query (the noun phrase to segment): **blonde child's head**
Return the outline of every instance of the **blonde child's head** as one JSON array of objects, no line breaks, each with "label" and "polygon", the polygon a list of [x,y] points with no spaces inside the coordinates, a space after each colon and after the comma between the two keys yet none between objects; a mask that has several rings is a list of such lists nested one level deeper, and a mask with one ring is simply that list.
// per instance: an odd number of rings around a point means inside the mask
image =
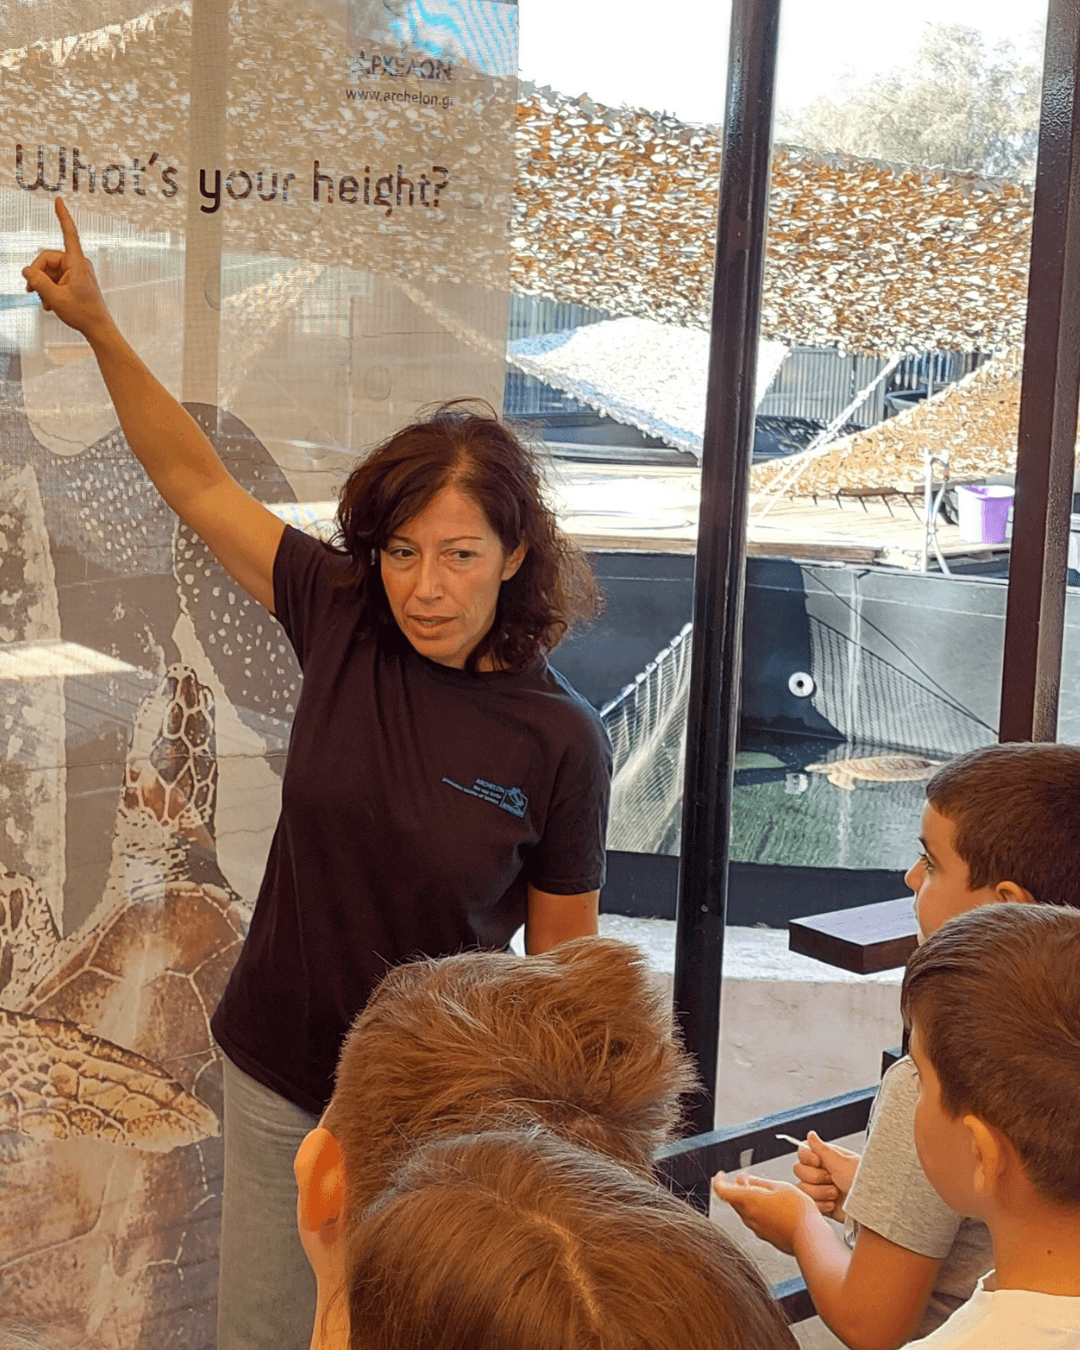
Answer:
[{"label": "blonde child's head", "polygon": [[575,1143],[594,1149],[643,1172],[651,1172],[654,1151],[675,1136],[681,1119],[680,1098],[695,1083],[687,1056],[676,1035],[670,1008],[639,950],[612,939],[588,937],[561,944],[544,955],[520,957],[507,953],[469,953],[399,966],[389,971],[349,1033],[339,1059],[334,1093],[322,1123],[340,1142],[350,1177],[350,1208],[361,1208],[378,1192],[389,1169],[418,1141],[432,1134],[471,1132],[499,1125],[540,1123]]},{"label": "blonde child's head", "polygon": [[537,1129],[429,1139],[402,1163],[351,1238],[348,1266],[350,1345],[355,1350],[471,1350],[482,1345],[506,1350],[562,1350],[570,1345],[610,1350],[636,1345],[656,1350],[794,1350],[794,1340],[768,1288],[748,1257],[713,1223],[655,1183],[602,1156]]}]

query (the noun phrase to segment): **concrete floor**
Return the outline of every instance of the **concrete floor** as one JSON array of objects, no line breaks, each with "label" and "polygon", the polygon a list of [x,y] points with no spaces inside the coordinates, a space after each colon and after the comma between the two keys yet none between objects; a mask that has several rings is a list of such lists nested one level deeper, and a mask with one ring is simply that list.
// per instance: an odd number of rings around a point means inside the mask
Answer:
[{"label": "concrete floor", "polygon": [[[548,471],[549,484],[562,527],[588,547],[627,547],[678,552],[695,550],[697,536],[701,469],[689,466],[623,465],[560,461]],[[921,500],[896,495],[839,500],[831,497],[771,499],[758,492],[751,497],[747,548],[757,554],[884,564],[920,570],[925,534]],[[957,527],[939,519],[937,532],[939,549],[947,557],[986,557],[1007,551],[1006,546],[978,544],[963,540]]]}]

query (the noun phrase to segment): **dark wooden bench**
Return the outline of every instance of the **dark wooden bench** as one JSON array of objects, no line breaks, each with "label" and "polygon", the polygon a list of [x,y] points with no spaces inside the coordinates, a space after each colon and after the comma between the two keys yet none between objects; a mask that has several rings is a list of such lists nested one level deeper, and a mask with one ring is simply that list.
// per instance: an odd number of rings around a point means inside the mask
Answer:
[{"label": "dark wooden bench", "polygon": [[832,966],[859,974],[868,974],[904,966],[917,945],[917,923],[910,897],[789,920],[789,950],[814,958]]}]

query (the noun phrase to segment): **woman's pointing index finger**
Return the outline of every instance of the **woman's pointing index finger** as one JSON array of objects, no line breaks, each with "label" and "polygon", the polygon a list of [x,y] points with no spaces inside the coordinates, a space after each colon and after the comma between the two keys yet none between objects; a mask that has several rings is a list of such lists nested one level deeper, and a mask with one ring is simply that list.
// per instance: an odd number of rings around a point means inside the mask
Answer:
[{"label": "woman's pointing index finger", "polygon": [[78,231],[74,221],[65,203],[62,198],[58,197],[55,200],[55,209],[63,236],[66,255],[83,257]]}]

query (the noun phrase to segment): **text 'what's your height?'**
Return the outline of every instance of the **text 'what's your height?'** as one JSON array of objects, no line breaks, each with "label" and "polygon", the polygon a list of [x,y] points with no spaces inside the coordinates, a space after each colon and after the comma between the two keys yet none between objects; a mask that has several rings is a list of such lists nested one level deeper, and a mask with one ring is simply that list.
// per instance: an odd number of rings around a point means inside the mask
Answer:
[{"label": "text 'what's your height?'", "polygon": [[166,199],[174,198],[179,190],[177,166],[168,163],[157,151],[96,166],[83,158],[79,148],[36,146],[33,151],[18,142],[15,147],[15,175],[17,186],[28,191],[42,190],[56,192],[67,189],[69,171],[71,192],[102,193],[109,196],[127,195],[129,191],[139,197],[158,195]]},{"label": "text 'what's your height?'", "polygon": [[[308,179],[291,171],[235,167],[228,170],[200,168],[195,176],[202,213],[215,214],[227,199],[239,203],[250,200],[287,206],[305,201],[317,204],[372,207],[389,216],[398,209],[442,210],[441,196],[452,180],[448,168],[434,163],[417,168],[399,162],[390,167],[366,165],[354,173],[341,173],[315,159]],[[77,147],[25,146],[19,142],[15,147],[15,180],[22,190],[97,195],[175,198],[182,187],[181,169],[164,161],[157,151],[101,165],[92,164]]]}]

